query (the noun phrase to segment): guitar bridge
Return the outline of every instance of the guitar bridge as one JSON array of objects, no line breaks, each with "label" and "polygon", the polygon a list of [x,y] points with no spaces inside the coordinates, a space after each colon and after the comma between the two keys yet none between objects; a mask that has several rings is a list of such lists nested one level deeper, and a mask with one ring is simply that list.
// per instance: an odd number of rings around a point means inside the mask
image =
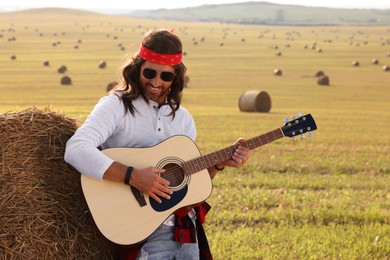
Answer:
[{"label": "guitar bridge", "polygon": [[134,187],[132,186],[130,186],[130,188],[134,196],[138,203],[139,203],[140,207],[146,206],[146,201],[142,192]]}]

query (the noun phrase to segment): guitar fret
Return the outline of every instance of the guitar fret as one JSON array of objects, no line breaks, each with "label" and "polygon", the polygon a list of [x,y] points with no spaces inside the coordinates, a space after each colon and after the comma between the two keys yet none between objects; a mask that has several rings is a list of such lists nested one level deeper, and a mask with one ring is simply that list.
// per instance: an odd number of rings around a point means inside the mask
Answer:
[{"label": "guitar fret", "polygon": [[233,156],[234,152],[239,145],[245,146],[251,150],[266,144],[283,137],[283,135],[280,129],[275,130],[267,133],[247,140],[246,142],[238,143],[230,146],[219,151],[213,152],[188,161],[184,163],[183,167],[188,175],[192,174],[208,168],[214,165],[229,159]]}]

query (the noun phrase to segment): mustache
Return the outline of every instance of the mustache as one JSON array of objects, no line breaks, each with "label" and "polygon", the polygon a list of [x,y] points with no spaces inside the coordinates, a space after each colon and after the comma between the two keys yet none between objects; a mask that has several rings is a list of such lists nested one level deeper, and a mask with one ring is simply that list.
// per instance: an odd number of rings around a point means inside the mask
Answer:
[{"label": "mustache", "polygon": [[151,87],[157,88],[161,88],[162,90],[162,92],[157,96],[161,97],[166,96],[171,92],[171,87],[165,89],[163,86],[156,86],[150,82],[146,82],[143,86],[142,91],[145,92],[145,89]]}]

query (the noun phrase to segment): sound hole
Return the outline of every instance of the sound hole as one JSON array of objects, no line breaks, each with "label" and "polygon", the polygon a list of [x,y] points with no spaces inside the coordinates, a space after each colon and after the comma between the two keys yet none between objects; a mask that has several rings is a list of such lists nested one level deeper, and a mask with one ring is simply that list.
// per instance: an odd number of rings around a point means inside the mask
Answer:
[{"label": "sound hole", "polygon": [[174,163],[169,163],[165,165],[164,165],[163,169],[167,170],[162,174],[161,173],[161,177],[169,181],[170,183],[169,187],[175,187],[180,186],[183,182],[185,178],[184,175],[184,170],[178,165]]}]

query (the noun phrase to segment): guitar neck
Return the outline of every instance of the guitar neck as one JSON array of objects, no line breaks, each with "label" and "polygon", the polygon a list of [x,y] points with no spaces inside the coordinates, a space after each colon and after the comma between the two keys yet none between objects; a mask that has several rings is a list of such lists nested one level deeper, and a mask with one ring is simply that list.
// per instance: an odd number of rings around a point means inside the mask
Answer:
[{"label": "guitar neck", "polygon": [[186,173],[190,175],[192,174],[208,168],[214,165],[232,158],[233,155],[238,146],[244,146],[252,150],[281,138],[284,137],[282,130],[279,128],[265,134],[249,139],[244,142],[241,142],[230,146],[220,150],[195,158],[184,163],[183,167]]}]

